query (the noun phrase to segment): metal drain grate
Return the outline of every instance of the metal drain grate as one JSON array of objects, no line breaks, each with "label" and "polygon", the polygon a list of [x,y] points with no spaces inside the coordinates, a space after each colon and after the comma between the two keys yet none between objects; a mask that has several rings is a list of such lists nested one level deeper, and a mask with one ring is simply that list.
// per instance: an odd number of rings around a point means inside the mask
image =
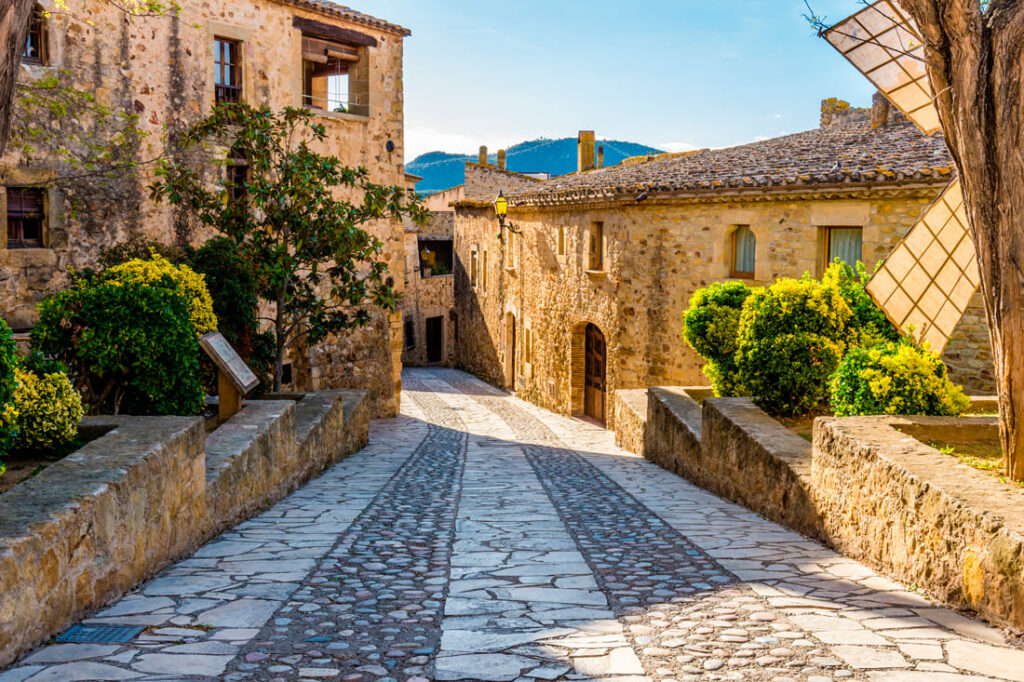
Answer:
[{"label": "metal drain grate", "polygon": [[112,626],[90,625],[77,625],[72,627],[55,639],[59,643],[128,643],[144,631],[146,627],[136,626]]}]

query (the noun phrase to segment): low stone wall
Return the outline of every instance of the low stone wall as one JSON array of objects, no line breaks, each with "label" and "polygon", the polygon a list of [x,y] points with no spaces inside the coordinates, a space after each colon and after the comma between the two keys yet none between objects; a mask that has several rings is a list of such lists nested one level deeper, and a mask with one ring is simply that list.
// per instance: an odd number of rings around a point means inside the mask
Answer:
[{"label": "low stone wall", "polygon": [[121,595],[171,561],[193,550],[206,516],[203,420],[196,418],[86,418],[84,428],[109,432],[0,497],[0,666],[12,662],[19,653],[66,627],[82,614]]},{"label": "low stone wall", "polygon": [[943,441],[943,430],[954,440],[963,440],[966,433],[993,436],[998,428],[995,418],[908,418],[874,417],[819,420],[815,429],[812,477],[827,540],[843,553],[866,562],[897,579],[917,584],[948,604],[977,612],[991,622],[1024,629],[1024,490],[963,465],[918,440]]},{"label": "low stone wall", "polygon": [[694,389],[666,387],[649,389],[647,428],[644,456],[660,466],[679,475],[695,481],[701,468],[702,407],[694,397],[710,391],[706,389]]},{"label": "low stone wall", "polygon": [[350,390],[276,396],[277,400],[247,402],[240,413],[207,436],[201,418],[87,418],[82,431],[103,434],[78,451],[0,497],[0,667],[13,661],[21,652],[56,633],[86,613],[117,598],[171,562],[186,556],[214,533],[243,520],[339,460],[367,444],[370,410],[365,391]]},{"label": "low stone wall", "polygon": [[632,453],[642,455],[644,451],[645,435],[647,420],[647,389],[635,389],[633,390],[619,390],[614,392],[610,411],[609,428],[614,429],[616,445]]},{"label": "low stone wall", "polygon": [[704,401],[700,462],[693,472],[694,482],[722,496],[740,503],[770,519],[788,526],[810,537],[822,537],[822,525],[814,502],[811,481],[811,444],[789,430],[746,398],[715,398]]}]

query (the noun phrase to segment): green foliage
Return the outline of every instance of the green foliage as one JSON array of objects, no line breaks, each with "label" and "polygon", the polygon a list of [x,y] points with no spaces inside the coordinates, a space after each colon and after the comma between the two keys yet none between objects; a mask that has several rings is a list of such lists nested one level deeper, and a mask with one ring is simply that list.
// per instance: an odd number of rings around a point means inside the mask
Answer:
[{"label": "green foliage", "polygon": [[[17,362],[17,349],[12,332],[5,322],[0,319],[0,457],[6,454],[9,450],[17,431],[17,413],[14,400],[15,393],[17,386],[16,372]],[[0,476],[5,468],[0,460]]]},{"label": "green foliage", "polygon": [[439,276],[452,274],[449,268],[444,262],[440,261],[436,261],[431,269],[433,276]]},{"label": "green foliage", "polygon": [[148,260],[134,259],[107,269],[102,276],[104,280],[111,283],[140,284],[151,286],[166,286],[169,282],[172,289],[185,296],[189,309],[189,315],[197,337],[217,330],[217,319],[213,310],[213,302],[206,285],[204,277],[185,265],[175,265],[162,256],[155,254]]},{"label": "green foliage", "polygon": [[806,413],[827,396],[829,377],[838,365],[845,351],[852,317],[852,312],[835,287],[827,286],[806,277],[800,280],[782,279],[765,289],[755,290],[744,306],[740,321],[736,359],[740,382],[766,411],[782,416]]},{"label": "green foliage", "polygon": [[[162,162],[157,171],[158,181],[151,187],[153,198],[186,207],[200,219],[237,243],[245,260],[252,264],[258,293],[275,307],[274,329],[276,338],[275,389],[279,389],[285,349],[298,343],[316,344],[330,335],[369,324],[372,308],[395,309],[397,296],[388,283],[382,243],[361,226],[374,221],[410,217],[422,223],[427,214],[414,191],[371,184],[366,168],[347,168],[338,158],[320,155],[314,148],[327,140],[327,130],[304,109],[286,108],[277,114],[266,107],[257,109],[244,104],[218,105],[211,116],[182,134],[184,149],[194,151],[215,147],[222,164],[228,150],[222,146],[229,140],[231,152],[246,159],[248,176],[243,187],[231,187],[225,180],[212,189],[204,179],[202,165],[192,165],[201,154],[192,153]],[[244,190],[244,200],[233,199],[234,190]],[[354,203],[340,197],[359,197]]]},{"label": "green foliage", "polygon": [[148,240],[141,236],[134,236],[123,242],[103,250],[100,254],[98,260],[101,266],[108,268],[123,264],[132,260],[147,260],[155,254],[160,255],[172,263],[181,264],[185,258],[185,252],[180,248],[168,245],[158,241]]},{"label": "green foliage", "polygon": [[102,275],[88,274],[77,277],[69,288],[45,299],[39,305],[40,320],[31,334],[33,347],[43,354],[66,364],[91,413],[123,413],[143,415],[191,415],[200,413],[204,406],[204,392],[199,379],[199,345],[190,315],[189,300],[168,271],[162,279],[148,283],[139,278],[109,280]]},{"label": "green foliage", "polygon": [[718,396],[733,396],[742,395],[744,391],[737,378],[738,372],[735,361],[739,324],[743,306],[752,293],[751,289],[742,282],[731,281],[722,283],[715,283],[694,293],[684,318],[683,335],[692,348],[706,360],[704,373],[712,383]]},{"label": "green foliage", "polygon": [[216,317],[218,328],[240,356],[247,359],[252,353],[253,338],[258,332],[256,285],[251,266],[244,258],[237,244],[229,238],[217,237],[208,241],[200,248],[187,254],[185,259],[191,269],[205,278],[205,284],[212,299],[212,310]]},{"label": "green foliage", "polygon": [[64,448],[76,439],[78,425],[83,415],[81,396],[73,388],[67,375],[62,373],[39,374],[20,368],[16,370],[18,385],[14,395],[18,432],[14,442],[14,449],[24,451],[52,451]]},{"label": "green foliage", "polygon": [[835,287],[851,309],[853,316],[851,327],[856,331],[856,337],[850,345],[867,347],[890,341],[898,341],[900,336],[898,331],[866,291],[865,286],[869,278],[865,265],[858,261],[856,270],[837,258],[834,263],[828,267],[822,278],[822,284]]},{"label": "green foliage", "polygon": [[938,354],[925,347],[920,347],[906,339],[899,342],[888,342],[870,349],[855,349],[846,354],[830,382],[832,406],[837,416],[876,415],[913,415],[958,416],[970,408],[970,401],[961,388],[950,381],[946,367]]}]

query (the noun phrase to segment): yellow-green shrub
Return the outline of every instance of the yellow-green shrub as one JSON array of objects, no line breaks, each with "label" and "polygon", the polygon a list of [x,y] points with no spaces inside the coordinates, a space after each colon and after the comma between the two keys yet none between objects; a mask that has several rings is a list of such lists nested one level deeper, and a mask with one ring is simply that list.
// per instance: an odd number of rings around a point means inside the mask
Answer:
[{"label": "yellow-green shrub", "polygon": [[683,333],[685,339],[690,345],[705,361],[704,373],[711,382],[718,396],[734,396],[743,395],[743,388],[739,384],[735,361],[740,317],[745,302],[753,291],[742,282],[731,281],[722,283],[713,283],[708,287],[697,290],[692,297],[684,318]]},{"label": "yellow-green shrub", "polygon": [[900,342],[890,342],[868,349],[855,349],[847,353],[830,381],[832,407],[837,416],[880,415],[911,415],[958,416],[967,410],[971,403],[961,388],[949,380],[946,366],[937,353],[904,340]]},{"label": "yellow-green shrub", "polygon": [[18,367],[16,374],[18,384],[14,394],[14,401],[18,430],[14,443],[15,449],[28,451],[57,450],[74,441],[83,413],[82,400],[65,373],[54,373],[41,376]]},{"label": "yellow-green shrub", "polygon": [[197,273],[186,265],[175,265],[162,256],[154,253],[150,260],[134,259],[107,269],[103,274],[104,281],[144,284],[151,286],[159,286],[168,276],[174,283],[178,291],[184,294],[188,300],[190,319],[198,336],[217,330],[217,319],[213,309],[213,302],[203,275]]}]

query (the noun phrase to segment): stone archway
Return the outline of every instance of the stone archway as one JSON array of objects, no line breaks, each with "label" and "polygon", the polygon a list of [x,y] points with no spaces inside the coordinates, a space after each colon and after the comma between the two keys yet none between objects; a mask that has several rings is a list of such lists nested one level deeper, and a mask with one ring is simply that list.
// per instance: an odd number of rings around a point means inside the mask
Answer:
[{"label": "stone archway", "polygon": [[571,405],[572,414],[591,417],[603,423],[607,422],[607,374],[608,364],[607,337],[598,326],[588,321],[584,321],[577,324],[571,331],[571,361],[570,365]]}]

